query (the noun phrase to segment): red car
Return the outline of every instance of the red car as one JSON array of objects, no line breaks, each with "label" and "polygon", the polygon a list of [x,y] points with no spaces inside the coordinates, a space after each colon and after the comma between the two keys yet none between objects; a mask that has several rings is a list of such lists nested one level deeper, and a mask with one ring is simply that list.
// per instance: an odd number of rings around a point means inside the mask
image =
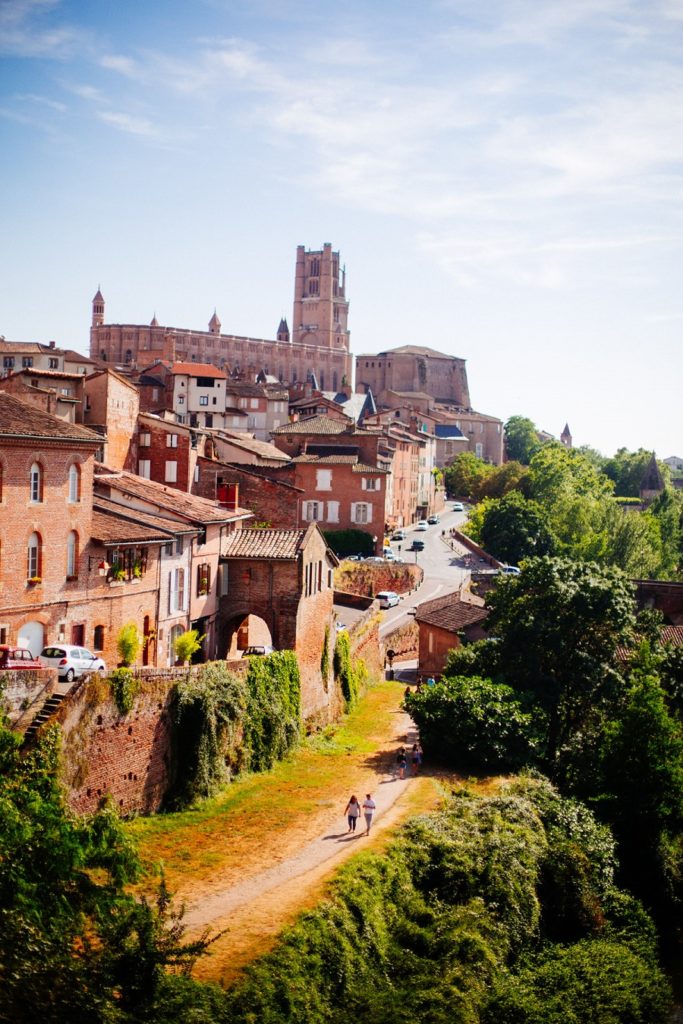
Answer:
[{"label": "red car", "polygon": [[44,667],[38,659],[34,658],[29,649],[11,647],[4,645],[0,645],[0,670],[35,669],[42,669]]}]

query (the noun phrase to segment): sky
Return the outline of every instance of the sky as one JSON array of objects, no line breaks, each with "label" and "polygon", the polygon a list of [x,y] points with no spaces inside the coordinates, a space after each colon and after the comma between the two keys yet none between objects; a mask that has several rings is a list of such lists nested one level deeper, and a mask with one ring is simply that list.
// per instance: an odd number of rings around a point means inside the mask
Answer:
[{"label": "sky", "polygon": [[0,0],[0,334],[11,340],[46,341],[87,353],[92,295],[101,286],[108,322],[149,323],[205,330],[215,307],[225,332],[273,339],[281,315],[291,323],[296,245],[317,250],[330,241],[346,266],[352,353],[358,354],[418,343],[466,359],[473,407],[501,418],[522,414],[557,436],[568,421],[575,442],[612,454],[618,447],[654,449],[660,457],[683,454],[681,329],[683,325],[683,0],[344,0],[153,0]]}]

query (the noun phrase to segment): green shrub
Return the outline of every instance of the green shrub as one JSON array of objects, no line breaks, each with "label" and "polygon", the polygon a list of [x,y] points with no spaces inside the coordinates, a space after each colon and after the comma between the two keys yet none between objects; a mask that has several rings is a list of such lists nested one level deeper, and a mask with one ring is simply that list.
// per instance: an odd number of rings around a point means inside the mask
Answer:
[{"label": "green shrub", "polygon": [[135,662],[143,641],[135,622],[130,622],[121,627],[117,637],[117,650],[123,666],[128,666]]},{"label": "green shrub", "polygon": [[350,638],[346,632],[340,632],[336,638],[333,663],[335,678],[339,684],[344,701],[346,710],[352,709],[357,703],[367,679],[367,668],[362,659],[358,659],[354,662],[351,657],[350,646]]},{"label": "green shrub", "polygon": [[199,637],[199,631],[195,629],[191,629],[179,635],[173,642],[174,652],[178,661],[185,665],[189,663],[194,655],[200,650],[204,636]]},{"label": "green shrub", "polygon": [[374,547],[372,536],[365,530],[351,529],[339,530],[322,531],[325,539],[330,548],[341,558],[356,554],[367,556],[374,554]]},{"label": "green shrub", "polygon": [[108,678],[111,688],[114,701],[121,715],[127,715],[132,709],[140,687],[139,681],[134,675],[132,670],[126,666],[116,668],[111,672]]},{"label": "green shrub", "polygon": [[250,659],[246,682],[248,695],[246,715],[244,723],[244,753],[246,765],[252,770],[259,771],[268,769],[300,741],[302,725],[300,677],[297,659],[293,651],[280,651],[268,656]]},{"label": "green shrub", "polygon": [[458,768],[486,769],[490,771],[508,770],[533,761],[535,752],[534,717],[523,710],[517,695],[510,687],[477,677],[446,677],[435,686],[426,688],[406,698],[405,706],[419,729],[422,744],[431,756],[441,759]]}]

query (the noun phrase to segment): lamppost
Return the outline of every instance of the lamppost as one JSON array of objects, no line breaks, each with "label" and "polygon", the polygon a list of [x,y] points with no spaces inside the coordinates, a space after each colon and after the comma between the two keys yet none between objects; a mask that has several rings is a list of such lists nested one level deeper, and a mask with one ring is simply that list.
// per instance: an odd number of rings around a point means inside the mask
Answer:
[{"label": "lamppost", "polygon": [[373,543],[373,551],[376,556],[377,552],[376,547],[378,538],[377,535],[373,535],[372,539]]}]

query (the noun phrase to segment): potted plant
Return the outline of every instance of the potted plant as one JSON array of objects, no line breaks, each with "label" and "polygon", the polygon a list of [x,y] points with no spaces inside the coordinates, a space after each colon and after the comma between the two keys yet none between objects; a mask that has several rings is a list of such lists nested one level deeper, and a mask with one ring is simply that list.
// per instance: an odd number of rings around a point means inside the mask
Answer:
[{"label": "potted plant", "polygon": [[116,581],[123,581],[125,578],[125,570],[122,564],[118,562],[114,562],[111,566],[110,571],[110,579]]},{"label": "potted plant", "polygon": [[140,560],[136,560],[133,565],[132,574],[135,579],[141,579],[142,575],[142,563]]},{"label": "potted plant", "polygon": [[29,578],[28,577],[27,583],[30,585],[36,585],[41,583],[42,581],[42,577],[38,576],[34,576]]},{"label": "potted plant", "polygon": [[201,645],[206,635],[199,636],[199,632],[195,629],[191,629],[179,635],[175,640],[173,644],[177,660],[180,665],[187,665],[195,653],[201,649]]}]

